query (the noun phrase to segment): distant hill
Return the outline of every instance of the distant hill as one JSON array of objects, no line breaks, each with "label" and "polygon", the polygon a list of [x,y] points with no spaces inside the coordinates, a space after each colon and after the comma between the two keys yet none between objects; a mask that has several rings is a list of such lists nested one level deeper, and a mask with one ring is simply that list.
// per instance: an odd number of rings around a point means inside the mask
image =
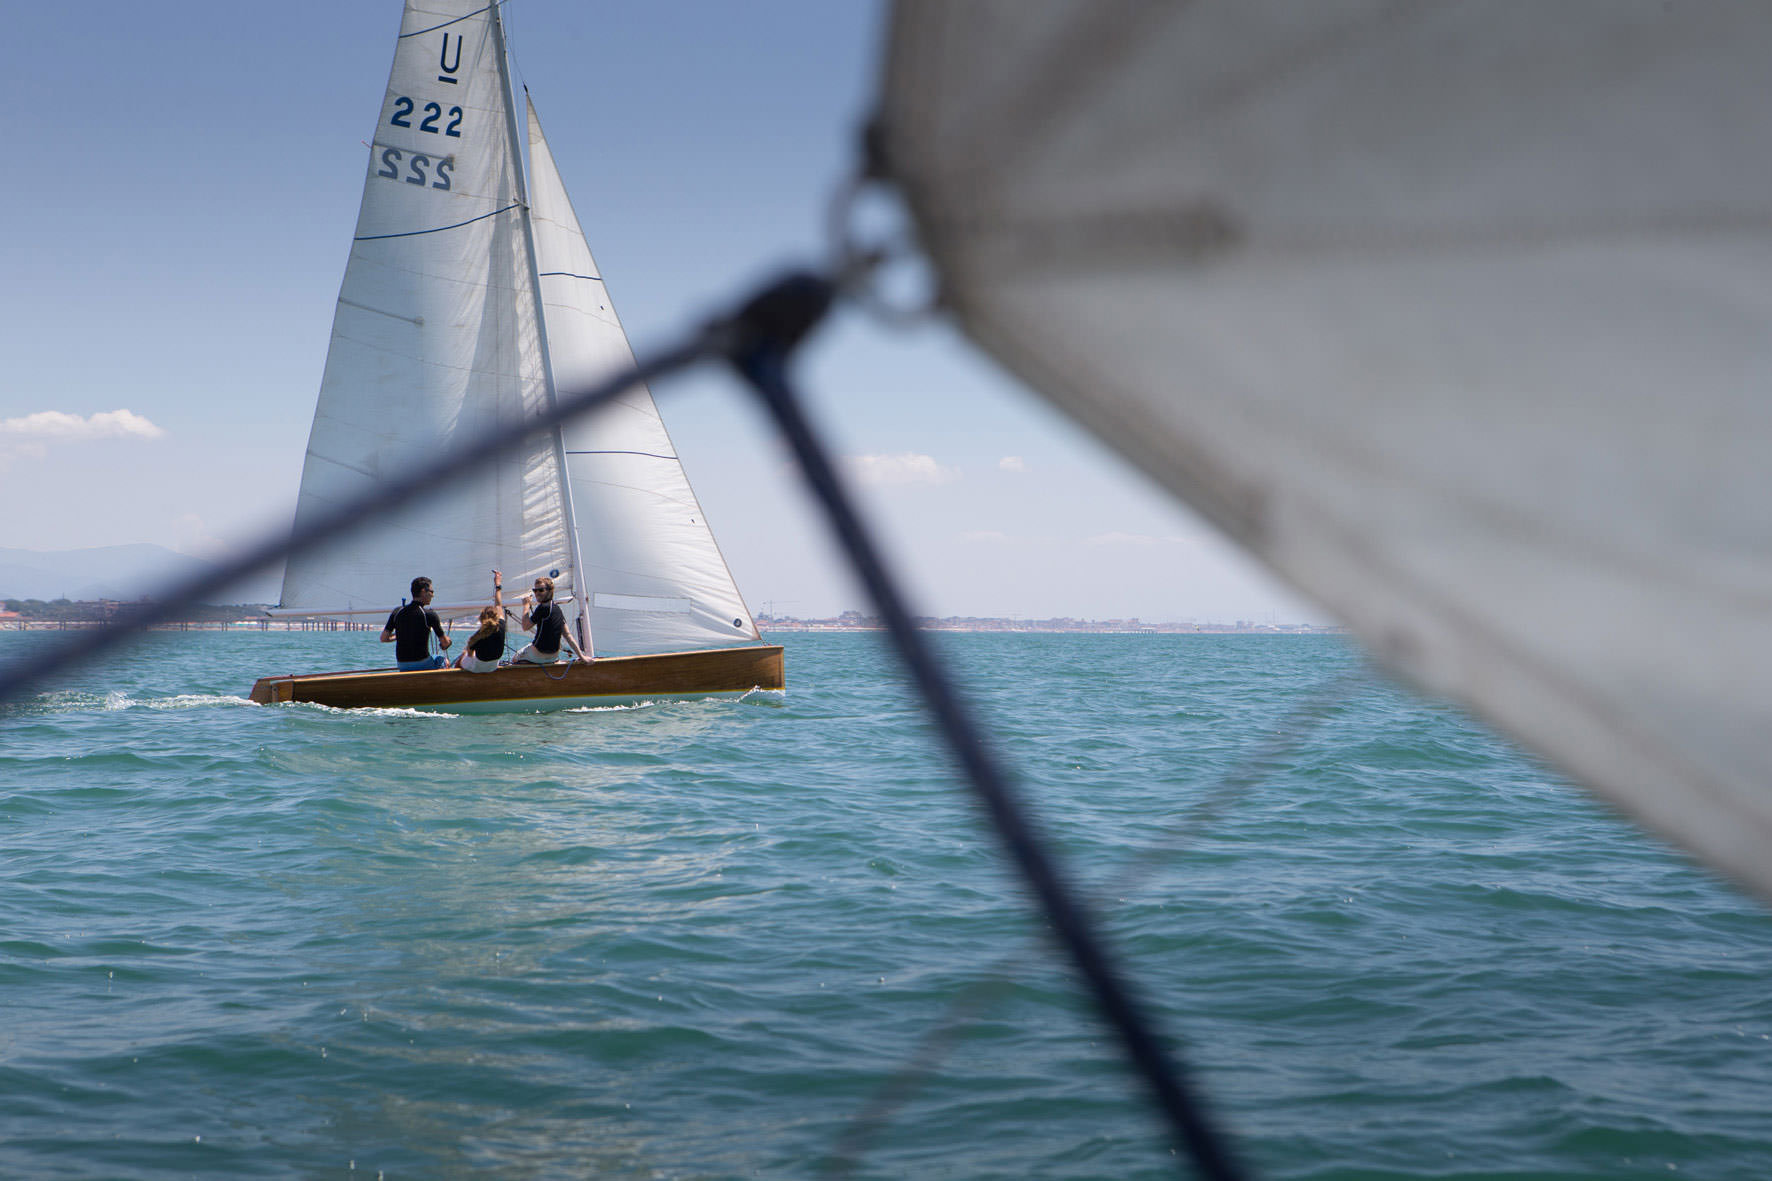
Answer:
[{"label": "distant hill", "polygon": [[[0,548],[0,599],[134,600],[155,593],[168,584],[215,568],[215,564],[152,544],[125,545],[56,551],[42,551]],[[275,603],[280,596],[281,570],[255,575],[214,597],[217,603]]]}]

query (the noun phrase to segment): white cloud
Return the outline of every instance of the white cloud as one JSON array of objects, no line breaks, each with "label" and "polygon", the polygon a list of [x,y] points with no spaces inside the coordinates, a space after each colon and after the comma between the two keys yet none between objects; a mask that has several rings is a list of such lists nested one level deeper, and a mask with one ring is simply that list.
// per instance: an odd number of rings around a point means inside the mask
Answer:
[{"label": "white cloud", "polygon": [[1028,470],[1026,462],[1019,456],[1007,456],[1000,459],[997,465],[1000,470],[1008,472],[1023,473]]},{"label": "white cloud", "polygon": [[41,411],[18,417],[0,419],[0,470],[6,470],[14,460],[43,460],[48,454],[47,444],[122,438],[157,439],[166,433],[147,418],[126,409],[120,409],[84,416],[58,411]]},{"label": "white cloud", "polygon": [[906,452],[892,455],[866,455],[849,457],[847,463],[854,478],[863,485],[911,485],[918,484],[939,485],[957,481],[961,475],[959,469],[941,466],[931,455]]},{"label": "white cloud", "polygon": [[100,412],[85,417],[58,411],[41,411],[20,417],[0,419],[0,436],[19,441],[82,441],[94,439],[131,437],[149,439],[162,437],[165,432],[149,420],[126,409]]},{"label": "white cloud", "polygon": [[211,534],[205,519],[194,513],[184,513],[173,522],[178,541],[173,547],[177,552],[214,561],[230,555],[233,549],[225,542]]}]

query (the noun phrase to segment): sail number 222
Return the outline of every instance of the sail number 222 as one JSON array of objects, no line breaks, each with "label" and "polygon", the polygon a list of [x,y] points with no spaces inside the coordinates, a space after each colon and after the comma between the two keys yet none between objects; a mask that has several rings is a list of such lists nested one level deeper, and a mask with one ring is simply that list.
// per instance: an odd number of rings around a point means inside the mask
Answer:
[{"label": "sail number 222", "polygon": [[[375,176],[446,191],[451,187],[450,176],[454,163],[453,155],[438,159],[422,153],[408,153],[396,148],[389,147],[382,150],[380,156],[381,167]],[[394,126],[410,129],[415,126],[412,117],[419,112],[418,130],[460,139],[464,112],[461,106],[449,106],[445,123],[445,110],[439,102],[425,102],[421,110],[412,97],[398,96],[388,123]]]},{"label": "sail number 222", "polygon": [[[417,126],[419,130],[435,134],[440,132],[446,136],[460,138],[460,127],[463,120],[463,107],[451,106],[448,110],[448,123],[439,127],[445,113],[441,104],[433,101],[424,103],[422,117]],[[414,127],[410,117],[415,113],[416,101],[409,97],[401,96],[395,99],[395,109],[389,120],[390,125],[406,128]]]}]

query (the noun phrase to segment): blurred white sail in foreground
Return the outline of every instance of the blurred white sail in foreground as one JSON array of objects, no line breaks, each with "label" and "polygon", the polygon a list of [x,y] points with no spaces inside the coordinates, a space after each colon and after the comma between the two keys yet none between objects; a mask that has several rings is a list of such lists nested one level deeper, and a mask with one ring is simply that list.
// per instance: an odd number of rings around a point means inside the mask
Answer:
[{"label": "blurred white sail in foreground", "polygon": [[886,168],[908,199],[950,305],[974,340],[1338,615],[1385,660],[1426,687],[1466,702],[1643,820],[1765,893],[1772,890],[1772,180],[1772,7],[1585,0],[1415,4],[980,0],[963,6],[914,0],[896,5],[880,115]]}]

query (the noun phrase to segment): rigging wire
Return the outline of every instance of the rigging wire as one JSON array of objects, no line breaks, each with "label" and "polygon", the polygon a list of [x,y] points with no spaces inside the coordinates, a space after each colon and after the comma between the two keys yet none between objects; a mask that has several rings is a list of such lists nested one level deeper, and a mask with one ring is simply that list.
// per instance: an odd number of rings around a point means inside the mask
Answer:
[{"label": "rigging wire", "polygon": [[1165,1046],[1095,932],[1095,923],[1048,853],[1032,822],[925,639],[914,627],[911,612],[835,471],[830,456],[804,416],[785,369],[796,347],[824,316],[838,291],[834,283],[820,275],[791,274],[765,290],[740,312],[727,357],[754,390],[793,449],[801,471],[858,578],[862,581],[933,718],[1061,945],[1089,987],[1094,1001],[1167,1121],[1177,1144],[1212,1181],[1234,1181],[1244,1175],[1186,1078],[1172,1049]]},{"label": "rigging wire", "polygon": [[[1092,889],[1098,913],[1105,909],[1098,900],[1136,890],[1162,862],[1202,835],[1230,807],[1271,776],[1368,678],[1364,670],[1353,670],[1324,681],[1269,728],[1264,739],[1240,759],[1208,791],[1106,882]],[[917,1042],[901,1065],[884,1080],[850,1122],[824,1166],[825,1176],[849,1178],[861,1165],[864,1152],[942,1064],[955,1046],[961,1027],[986,1014],[1009,989],[1019,967],[1026,963],[1035,943],[1029,941],[982,968],[976,979],[951,998],[942,1016]]]}]

